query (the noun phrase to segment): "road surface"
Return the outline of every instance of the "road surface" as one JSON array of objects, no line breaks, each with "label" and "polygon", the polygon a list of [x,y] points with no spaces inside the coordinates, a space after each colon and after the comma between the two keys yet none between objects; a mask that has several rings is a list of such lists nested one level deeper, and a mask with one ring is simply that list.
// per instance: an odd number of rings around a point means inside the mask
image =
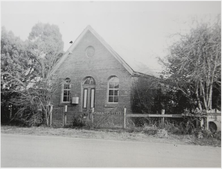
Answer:
[{"label": "road surface", "polygon": [[11,134],[1,134],[1,166],[4,167],[221,167],[221,151],[219,147],[198,146],[192,145],[179,145],[160,143],[129,141],[121,141],[89,139],[81,139],[65,137],[47,136],[19,135]]}]

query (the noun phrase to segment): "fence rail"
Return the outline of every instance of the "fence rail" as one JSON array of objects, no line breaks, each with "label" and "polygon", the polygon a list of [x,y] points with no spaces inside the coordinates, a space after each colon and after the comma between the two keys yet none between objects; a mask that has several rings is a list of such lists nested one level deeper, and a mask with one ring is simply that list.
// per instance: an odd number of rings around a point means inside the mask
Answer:
[{"label": "fence rail", "polygon": [[[93,107],[92,109],[88,116],[89,120],[91,120],[92,123],[94,123],[94,116],[97,115],[117,115],[123,117],[123,121],[121,117],[120,123],[124,129],[127,127],[127,118],[136,118],[140,117],[144,118],[148,117],[153,118],[161,118],[161,122],[164,123],[165,118],[177,118],[192,117],[196,117],[201,118],[201,125],[205,124],[206,129],[209,129],[209,122],[216,122],[220,123],[221,119],[222,118],[217,118],[219,115],[219,117],[221,116],[221,112],[216,110],[204,111],[203,113],[189,114],[165,114],[165,110],[163,110],[162,109],[161,114],[127,114],[127,111],[125,107],[123,110],[123,111],[118,110],[109,112],[95,112]],[[67,123],[67,107],[65,106],[63,110],[63,125],[64,127]],[[54,108],[54,110],[60,109],[61,110],[63,109],[59,108]],[[50,119],[51,123],[49,124],[52,124],[52,118]]]},{"label": "fence rail", "polygon": [[[202,126],[205,120],[206,125],[206,129],[209,129],[209,122],[213,121],[217,121],[217,116],[221,116],[221,112],[219,111],[212,111],[212,110],[208,112],[207,111],[202,114],[196,113],[198,114],[165,114],[165,110],[164,109],[161,113],[163,114],[128,114],[127,115],[125,107],[124,109],[124,117],[123,128],[126,128],[127,122],[127,118],[132,117],[154,117],[161,118],[162,123],[164,123],[165,118],[176,118],[193,117],[197,117],[202,118]],[[212,116],[215,119],[213,120],[212,121]]]},{"label": "fence rail", "polygon": [[176,118],[180,118],[184,117],[180,114],[128,114],[125,116],[130,117],[163,117]]}]

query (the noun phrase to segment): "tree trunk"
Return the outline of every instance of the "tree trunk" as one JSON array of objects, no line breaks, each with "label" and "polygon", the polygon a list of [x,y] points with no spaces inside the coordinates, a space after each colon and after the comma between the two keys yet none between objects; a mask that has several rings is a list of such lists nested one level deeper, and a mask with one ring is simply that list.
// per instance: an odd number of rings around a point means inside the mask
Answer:
[{"label": "tree trunk", "polygon": [[213,92],[212,88],[213,90],[213,85],[211,85],[210,88],[209,94],[208,107],[210,111],[212,108],[212,90]]},{"label": "tree trunk", "polygon": [[206,95],[204,87],[201,81],[200,83],[200,87],[202,92],[204,105],[205,109],[207,109],[208,108],[206,100]]},{"label": "tree trunk", "polygon": [[48,112],[45,112],[46,124],[48,127],[49,125],[49,121]]},{"label": "tree trunk", "polygon": [[196,89],[196,95],[199,109],[202,111],[202,106],[200,100],[200,99],[198,91],[198,86]]}]

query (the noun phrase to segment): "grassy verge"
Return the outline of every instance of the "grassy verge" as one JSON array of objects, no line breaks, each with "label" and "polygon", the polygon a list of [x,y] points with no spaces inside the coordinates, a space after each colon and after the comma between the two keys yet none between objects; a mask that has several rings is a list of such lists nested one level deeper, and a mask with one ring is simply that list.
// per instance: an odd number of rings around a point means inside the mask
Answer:
[{"label": "grassy verge", "polygon": [[34,135],[43,136],[59,136],[77,138],[101,139],[116,140],[123,140],[121,141],[127,140],[134,141],[153,142],[160,143],[181,144],[190,144],[199,145],[212,146],[216,146],[220,147],[221,145],[221,141],[217,139],[213,138],[207,138],[197,139],[195,136],[191,135],[179,135],[167,133],[169,134],[165,137],[163,137],[157,134],[149,133],[142,131],[136,131],[117,129],[103,129],[91,130],[81,129],[63,128],[59,128],[37,127],[29,127],[31,128],[26,127],[6,126],[1,126],[1,133],[16,134]]}]

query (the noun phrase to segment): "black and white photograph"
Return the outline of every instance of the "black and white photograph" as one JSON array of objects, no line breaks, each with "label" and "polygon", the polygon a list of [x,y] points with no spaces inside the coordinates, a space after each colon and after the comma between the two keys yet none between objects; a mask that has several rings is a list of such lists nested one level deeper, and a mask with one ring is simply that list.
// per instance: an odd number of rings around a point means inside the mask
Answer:
[{"label": "black and white photograph", "polygon": [[221,168],[221,1],[61,1],[2,1],[1,0],[1,168],[9,168],[83,168],[198,168]]}]

